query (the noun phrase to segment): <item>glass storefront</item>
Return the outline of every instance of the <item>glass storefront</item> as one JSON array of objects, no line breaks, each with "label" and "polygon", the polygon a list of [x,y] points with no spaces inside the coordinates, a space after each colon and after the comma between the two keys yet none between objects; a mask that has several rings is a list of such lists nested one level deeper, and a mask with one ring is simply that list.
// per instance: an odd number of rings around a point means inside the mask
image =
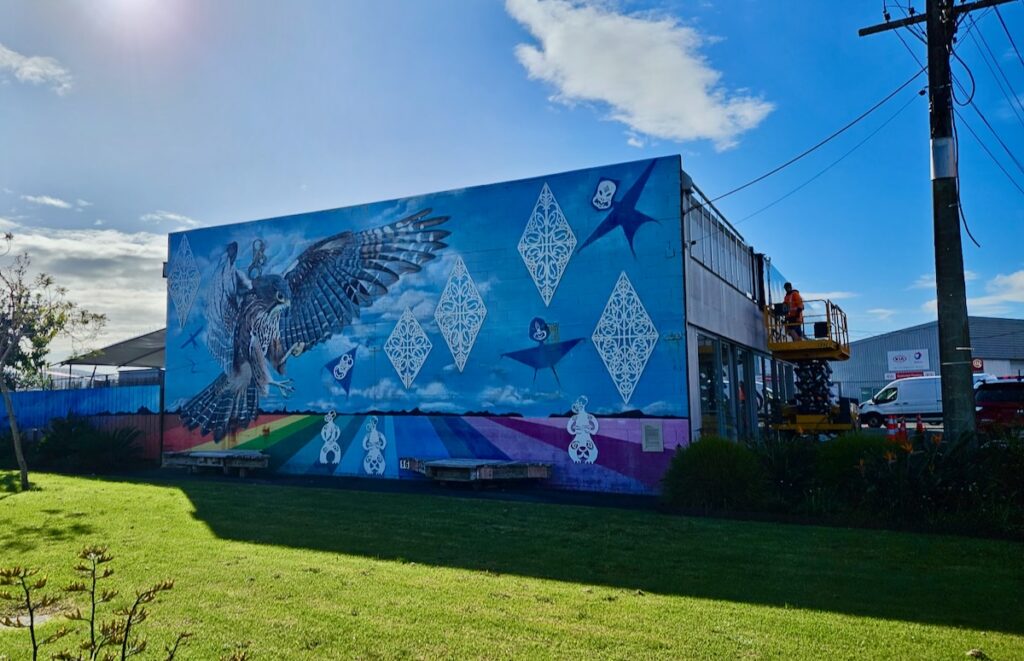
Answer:
[{"label": "glass storefront", "polygon": [[765,402],[766,387],[762,376],[766,357],[729,341],[703,333],[697,333],[697,340],[701,427],[703,435],[718,435],[728,438],[751,439],[757,438],[763,426],[768,407]]},{"label": "glass storefront", "polygon": [[703,334],[698,334],[697,340],[701,427],[706,430],[715,430],[710,433],[718,433],[718,403],[720,387],[719,373],[716,367],[716,340]]}]

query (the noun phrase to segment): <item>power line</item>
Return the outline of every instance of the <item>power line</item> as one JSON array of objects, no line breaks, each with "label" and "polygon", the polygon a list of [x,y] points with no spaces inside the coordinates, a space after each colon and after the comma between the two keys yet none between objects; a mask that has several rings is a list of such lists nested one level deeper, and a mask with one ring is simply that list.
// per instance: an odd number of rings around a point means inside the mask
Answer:
[{"label": "power line", "polygon": [[898,37],[900,41],[908,52],[913,58],[917,64],[923,68],[926,66],[920,59],[917,55],[902,36],[898,30],[893,30],[893,33]]},{"label": "power line", "polygon": [[[996,157],[959,111],[954,108],[955,115],[964,125],[986,153],[996,165],[1019,191],[1024,195],[1024,189],[1006,169]],[[1004,148],[1014,161],[1016,160],[988,122],[981,113],[972,100],[971,105],[993,133]],[[901,36],[900,39],[916,61],[920,62],[917,57],[902,38]],[[954,81],[961,91],[966,92],[960,82],[954,78]]]},{"label": "power line", "polygon": [[1024,167],[1021,163],[1009,148],[973,100],[969,104],[992,134],[1003,149],[1018,168],[1024,174]]},{"label": "power line", "polygon": [[1001,24],[1018,59],[1021,63],[1022,67],[1024,67],[1024,58],[1019,51],[1005,22],[999,11],[998,7],[993,7],[1000,23]]},{"label": "power line", "polygon": [[956,116],[964,126],[971,134],[996,165],[1017,189],[1024,196],[1024,189],[1013,177],[999,161],[962,115],[959,110],[954,109]]},{"label": "power line", "polygon": [[765,211],[788,198],[814,181],[845,159],[866,143],[890,123],[917,99],[923,91],[912,97],[894,113],[864,138],[841,156],[801,184],[767,205],[737,221],[735,225],[742,223]]},{"label": "power line", "polygon": [[957,193],[957,203],[959,215],[965,231],[970,239],[976,247],[981,248],[981,244],[974,236],[967,221],[965,213],[963,209],[963,198],[961,194],[961,181],[959,171],[959,137],[955,120],[952,124],[954,143],[954,158],[957,165],[957,173],[955,178]]},{"label": "power line", "polygon": [[710,200],[709,203],[713,203],[751,186],[775,174],[810,154],[840,135],[858,123],[887,102],[911,83],[924,72],[926,68],[921,68],[912,76],[898,87],[857,117],[816,144],[782,164],[755,178]]},{"label": "power line", "polygon": [[[964,106],[969,105],[973,102],[977,89],[977,84],[973,73],[969,66],[958,53],[954,49],[950,49],[950,54],[962,65],[970,80],[971,86],[971,90],[965,101],[961,102],[956,98],[955,89],[952,95],[954,101],[959,105]],[[963,92],[963,87],[957,80],[957,84]]]},{"label": "power line", "polygon": [[[925,92],[922,90],[911,97],[908,101],[864,138],[841,156],[796,187],[767,205],[750,214],[730,225],[734,228],[766,210],[785,200],[817,179],[844,160],[876,135],[886,126],[894,120],[920,96]],[[695,243],[705,239],[711,235],[710,231],[696,238],[691,238],[691,242]],[[699,209],[704,204],[697,204],[686,213]]]},{"label": "power line", "polygon": [[[977,19],[972,20],[971,24],[959,38],[960,41],[972,32],[981,20],[991,12],[993,8],[989,7],[981,12],[977,18]],[[958,20],[958,25],[966,20],[966,19],[969,14],[960,17]]]},{"label": "power line", "polygon": [[[955,158],[957,165],[956,182],[958,211],[960,219],[967,234],[971,241],[980,249],[981,245],[974,236],[969,227],[963,207],[960,191],[959,156],[959,139],[955,121],[952,125],[954,140],[955,154]],[[893,31],[916,62],[920,65],[921,63],[917,56],[899,33],[895,30]],[[961,58],[961,61],[969,72],[968,68]],[[973,99],[973,91],[969,100]],[[1011,177],[1011,182],[1016,183]]]},{"label": "power line", "polygon": [[[976,37],[973,33],[972,39],[982,58],[988,68],[1019,122],[1024,126],[1024,121],[1017,107],[1024,111],[1024,105],[1010,82],[985,38],[983,33],[979,30]],[[990,64],[989,58],[991,58],[993,64]],[[984,44],[984,51],[980,44]],[[999,76],[995,75],[998,70]]]}]

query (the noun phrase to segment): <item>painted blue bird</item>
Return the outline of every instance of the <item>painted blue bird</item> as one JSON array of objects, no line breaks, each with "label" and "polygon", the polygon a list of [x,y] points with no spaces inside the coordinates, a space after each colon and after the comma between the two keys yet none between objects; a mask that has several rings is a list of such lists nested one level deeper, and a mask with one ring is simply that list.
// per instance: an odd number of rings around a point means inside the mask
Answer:
[{"label": "painted blue bird", "polygon": [[249,269],[248,277],[236,265],[238,245],[232,242],[220,258],[208,291],[206,309],[208,348],[224,372],[182,407],[179,414],[187,429],[199,428],[204,436],[212,432],[216,441],[252,422],[258,414],[260,396],[267,396],[272,385],[286,397],[294,391],[291,379],[274,379],[273,371],[283,378],[287,360],[343,331],[367,307],[386,294],[402,275],[416,272],[447,245],[443,241],[450,233],[437,227],[448,220],[447,216],[430,217],[430,208],[382,227],[359,232],[343,232],[313,243],[281,274],[262,274],[262,267]]},{"label": "painted blue bird", "polygon": [[642,225],[650,222],[659,223],[656,219],[636,210],[636,206],[653,169],[657,161],[652,160],[634,184],[618,201],[614,201],[609,213],[590,235],[579,249],[580,252],[589,245],[617,227],[621,227],[626,237],[631,251],[635,257],[633,242],[635,234]]}]

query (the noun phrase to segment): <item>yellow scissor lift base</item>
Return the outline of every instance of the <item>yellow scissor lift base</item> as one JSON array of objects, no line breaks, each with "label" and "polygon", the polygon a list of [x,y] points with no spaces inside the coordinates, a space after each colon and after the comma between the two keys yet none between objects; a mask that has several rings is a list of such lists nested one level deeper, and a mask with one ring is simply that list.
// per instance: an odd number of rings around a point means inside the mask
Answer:
[{"label": "yellow scissor lift base", "polygon": [[858,425],[854,422],[841,423],[832,421],[832,416],[826,414],[796,414],[787,417],[791,421],[772,425],[775,430],[791,432],[800,434],[807,433],[831,433],[849,431],[856,429]]}]

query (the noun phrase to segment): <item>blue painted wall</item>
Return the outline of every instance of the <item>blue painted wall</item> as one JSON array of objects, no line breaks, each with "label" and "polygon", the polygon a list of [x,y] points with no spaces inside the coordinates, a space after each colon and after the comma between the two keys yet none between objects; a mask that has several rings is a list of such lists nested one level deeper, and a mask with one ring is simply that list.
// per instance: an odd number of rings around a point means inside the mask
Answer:
[{"label": "blue painted wall", "polygon": [[[574,404],[586,415],[688,418],[679,157],[666,157],[371,204],[173,234],[169,236],[166,400],[175,447],[239,442],[256,424],[255,415],[336,412],[349,415],[371,412],[458,416],[469,414],[513,415],[536,420],[573,414]],[[664,456],[654,452],[651,465],[664,466]],[[399,432],[388,453],[404,442]],[[344,460],[360,467],[362,455]],[[578,484],[595,484],[581,475]]]},{"label": "blue painted wall", "polygon": [[[481,411],[539,416],[568,411],[579,394],[589,397],[588,411],[607,414],[634,409],[653,415],[687,416],[680,220],[680,162],[676,156],[282,218],[191,231],[169,236],[170,270],[185,268],[179,251],[186,236],[198,274],[198,292],[191,305],[168,302],[167,403],[175,411],[224,371],[208,346],[211,323],[208,316],[217,264],[230,242],[238,242],[237,268],[244,272],[253,259],[253,241],[263,241],[265,261],[261,273],[285,274],[312,243],[341,232],[377,228],[422,210],[450,218],[440,227],[450,233],[419,273],[405,274],[344,330],[287,361],[287,374],[296,389],[287,398],[274,386],[259,404],[261,411],[358,410],[412,410],[454,413]],[[631,365],[640,374],[627,402],[609,374],[591,338],[618,279],[625,272],[660,336],[647,363]],[[547,306],[517,248],[545,185],[551,192],[577,241],[552,298]],[[433,315],[459,257],[477,289],[487,312],[464,366],[460,372]],[[415,380],[406,388],[383,349],[399,318],[408,308],[433,345]],[[532,318],[544,319],[560,341],[583,339],[551,368],[537,370],[503,354],[538,347],[528,333]],[[652,220],[636,227],[631,248],[624,229],[615,224],[616,207],[650,167],[647,180],[627,206]],[[325,366],[354,349],[348,393]],[[604,178],[618,183],[612,209],[602,211],[593,204],[596,188]],[[583,245],[611,217],[611,230]]]}]

